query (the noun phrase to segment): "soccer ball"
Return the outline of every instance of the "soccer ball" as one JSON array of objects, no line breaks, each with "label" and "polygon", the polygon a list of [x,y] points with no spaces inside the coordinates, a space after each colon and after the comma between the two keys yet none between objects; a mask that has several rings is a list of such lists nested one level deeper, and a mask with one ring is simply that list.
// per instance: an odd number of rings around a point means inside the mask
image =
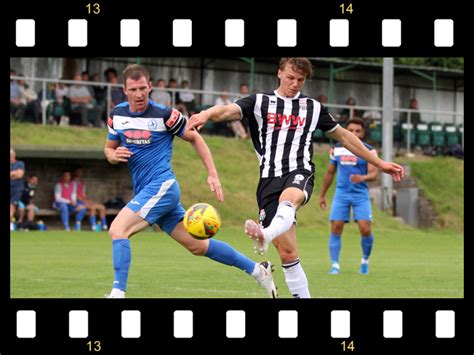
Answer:
[{"label": "soccer ball", "polygon": [[206,203],[197,203],[192,206],[186,211],[183,222],[185,228],[191,236],[197,239],[205,239],[212,238],[218,231],[221,225],[221,219],[219,214],[215,208],[211,205]]}]

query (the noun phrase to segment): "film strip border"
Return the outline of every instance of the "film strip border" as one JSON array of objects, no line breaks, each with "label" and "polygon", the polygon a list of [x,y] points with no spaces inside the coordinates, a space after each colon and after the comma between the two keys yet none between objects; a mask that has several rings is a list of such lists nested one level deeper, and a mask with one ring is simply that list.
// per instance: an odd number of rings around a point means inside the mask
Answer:
[{"label": "film strip border", "polygon": [[[273,25],[276,30],[276,38],[268,36],[266,41],[277,40],[274,44],[278,47],[291,48],[299,45],[298,34],[298,21],[294,19],[277,19]],[[171,21],[172,32],[171,38],[161,38],[162,43],[171,40],[171,45],[176,48],[193,46],[195,41],[193,41],[194,36],[193,30],[195,26],[192,19],[175,19]],[[90,35],[97,36],[101,34],[89,33],[89,21],[85,19],[68,19],[67,24],[67,46],[73,48],[88,46]],[[332,19],[326,24],[329,28],[329,37],[326,43],[332,48],[351,47],[350,34],[351,21],[347,19]],[[403,48],[402,35],[403,23],[401,19],[382,19],[379,24],[381,32],[380,47],[388,47]],[[246,46],[246,21],[242,19],[225,19],[224,24],[224,45],[228,48],[241,48]],[[432,25],[431,46],[436,47],[454,47],[454,20],[438,18],[433,21]],[[114,21],[119,24],[120,34],[120,47],[141,47],[141,21],[137,19],[122,19]],[[16,19],[15,24],[15,47],[34,47],[38,45],[36,38],[36,31],[38,25],[35,19]],[[325,44],[324,38],[318,38],[318,43]],[[222,43],[216,43],[217,46],[222,46]],[[216,25],[215,30],[220,30]],[[377,27],[372,30],[377,31]],[[270,22],[269,27],[273,26]]]},{"label": "film strip border", "polygon": [[[225,338],[245,338],[249,331],[257,331],[246,322],[246,310],[226,310],[225,315],[225,324],[216,324],[217,327],[225,326]],[[434,333],[432,336],[439,339],[445,338],[454,339],[456,335],[455,318],[455,310],[437,310],[432,316]],[[36,325],[41,325],[44,320],[37,317],[35,310],[18,310],[16,314],[16,337],[22,339],[31,339],[37,337]],[[382,320],[381,325],[383,338],[398,339],[404,337],[404,312],[400,310],[385,310],[382,314]],[[280,338],[299,338],[299,323],[298,310],[279,310],[277,326],[274,336]],[[68,314],[68,335],[70,339],[79,338],[86,339],[95,336],[89,332],[89,312],[85,310],[70,310]],[[347,310],[332,310],[330,314],[330,337],[336,339],[351,339],[351,312]],[[173,330],[173,338],[192,338],[194,334],[194,314],[192,310],[174,310],[173,315],[173,324],[168,324]],[[120,336],[125,339],[130,338],[140,338],[142,326],[141,310],[122,310],[120,314],[121,326]]]}]

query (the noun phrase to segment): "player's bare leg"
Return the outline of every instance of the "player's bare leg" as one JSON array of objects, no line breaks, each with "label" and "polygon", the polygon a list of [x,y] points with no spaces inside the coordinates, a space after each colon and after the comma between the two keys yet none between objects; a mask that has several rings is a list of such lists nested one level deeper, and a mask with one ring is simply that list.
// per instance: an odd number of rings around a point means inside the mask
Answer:
[{"label": "player's bare leg", "polygon": [[29,221],[33,221],[35,217],[35,212],[36,206],[32,204],[30,204],[26,207],[27,213],[27,220]]},{"label": "player's bare leg", "polygon": [[308,286],[307,278],[301,265],[297,249],[296,236],[296,225],[293,225],[290,230],[272,241],[279,254],[285,276],[286,282],[290,291],[294,298],[311,298]]}]

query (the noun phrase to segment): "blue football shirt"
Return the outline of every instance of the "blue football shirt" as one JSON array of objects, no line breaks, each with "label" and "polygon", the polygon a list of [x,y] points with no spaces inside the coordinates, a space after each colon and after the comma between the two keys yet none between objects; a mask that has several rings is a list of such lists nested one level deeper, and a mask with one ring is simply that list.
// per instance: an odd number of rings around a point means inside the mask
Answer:
[{"label": "blue football shirt", "polygon": [[135,194],[152,181],[174,178],[171,166],[172,150],[172,143],[175,135],[180,136],[184,135],[187,119],[178,110],[158,104],[149,99],[147,107],[144,111],[138,113],[130,112],[130,107],[128,102],[121,103],[113,109],[108,120],[108,140],[120,140],[120,144],[130,150],[133,154],[128,161],[128,165],[132,178]]},{"label": "blue football shirt", "polygon": [[[368,182],[351,183],[350,176],[354,174],[363,175],[367,175],[368,171],[368,162],[357,156],[344,147],[338,142],[330,151],[330,163],[336,165],[337,165],[337,173],[336,188],[348,192],[353,192],[355,193],[368,191]],[[368,150],[375,154],[376,154],[376,150],[370,145],[364,142],[362,142]]]}]

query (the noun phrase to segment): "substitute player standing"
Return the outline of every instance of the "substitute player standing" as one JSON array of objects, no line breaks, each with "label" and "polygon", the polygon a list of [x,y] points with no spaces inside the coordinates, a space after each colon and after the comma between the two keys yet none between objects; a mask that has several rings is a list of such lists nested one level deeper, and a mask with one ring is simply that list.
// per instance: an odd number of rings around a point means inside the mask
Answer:
[{"label": "substitute player standing", "polygon": [[[372,213],[370,201],[368,182],[376,180],[378,176],[378,170],[372,164],[368,164],[366,160],[356,156],[338,142],[330,152],[330,162],[324,176],[320,194],[320,205],[323,210],[327,209],[326,192],[331,185],[337,170],[337,181],[335,194],[332,203],[330,216],[331,226],[331,232],[329,240],[329,247],[331,262],[330,274],[338,274],[340,270],[339,257],[341,246],[341,237],[344,227],[344,223],[350,222],[350,209],[353,208],[353,219],[358,225],[361,236],[361,244],[363,254],[360,267],[360,274],[368,274],[369,270],[368,260],[373,246],[374,237],[371,231]],[[347,130],[353,133],[362,141],[365,135],[364,123],[361,119],[353,118],[347,122]],[[362,142],[373,155],[377,156],[376,150],[370,145]]]},{"label": "substitute player standing", "polygon": [[280,86],[272,92],[255,94],[228,105],[217,105],[190,117],[190,126],[200,129],[210,118],[214,121],[228,121],[241,119],[244,115],[249,118],[249,126],[254,147],[260,163],[260,179],[257,191],[257,200],[260,216],[260,225],[250,219],[245,222],[245,231],[254,242],[256,252],[264,255],[271,241],[279,253],[288,287],[294,298],[309,298],[310,294],[306,275],[301,265],[297,250],[295,218],[296,210],[309,201],[313,189],[314,173],[312,138],[313,132],[318,128],[327,133],[330,137],[339,141],[346,148],[386,173],[391,174],[396,182],[403,177],[403,168],[396,164],[386,162],[371,154],[358,138],[335,122],[325,107],[315,100],[300,93],[305,81],[312,77],[312,64],[307,58],[281,58],[278,71]]},{"label": "substitute player standing", "polygon": [[203,255],[221,263],[237,267],[251,275],[267,292],[272,297],[276,297],[276,289],[273,281],[272,272],[273,265],[268,261],[257,263],[238,252],[228,244],[214,239],[206,240],[198,240],[190,236],[185,229],[182,222],[185,212],[180,202],[180,188],[171,167],[172,143],[175,135],[190,142],[202,160],[209,174],[207,182],[219,201],[223,201],[224,198],[217,172],[210,152],[202,137],[194,130],[186,130],[187,118],[181,115],[179,111],[155,103],[148,99],[151,89],[150,76],[147,70],[138,65],[130,65],[123,72],[124,91],[128,101],[115,106],[108,120],[108,138],[103,151],[111,164],[128,163],[133,182],[134,197],[119,213],[110,226],[109,233],[112,239],[112,249],[114,272],[114,283],[109,298],[124,298],[131,260],[131,246],[129,238],[143,229],[156,223],[165,232],[195,255]]}]

